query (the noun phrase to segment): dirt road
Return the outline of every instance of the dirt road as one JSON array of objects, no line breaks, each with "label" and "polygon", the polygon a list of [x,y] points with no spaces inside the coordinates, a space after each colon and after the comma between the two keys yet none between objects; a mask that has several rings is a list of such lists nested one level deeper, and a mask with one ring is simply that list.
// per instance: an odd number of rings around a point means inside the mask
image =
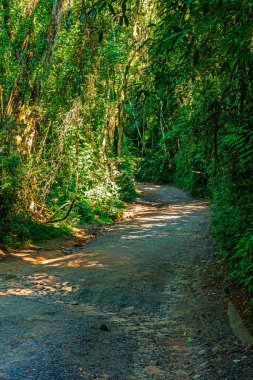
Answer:
[{"label": "dirt road", "polygon": [[13,253],[13,257],[0,263],[0,293],[1,297],[0,338],[0,379],[17,380],[44,380],[109,379],[113,380],[170,379],[199,379],[203,380],[236,379],[253,380],[252,351],[242,346],[229,327],[226,300],[217,284],[217,260],[212,261],[212,244],[210,238],[210,214],[207,203],[193,199],[177,188],[169,186],[141,185],[142,195],[132,208],[136,215],[134,219],[108,226],[103,234],[87,244],[55,246],[45,249],[28,248]]}]

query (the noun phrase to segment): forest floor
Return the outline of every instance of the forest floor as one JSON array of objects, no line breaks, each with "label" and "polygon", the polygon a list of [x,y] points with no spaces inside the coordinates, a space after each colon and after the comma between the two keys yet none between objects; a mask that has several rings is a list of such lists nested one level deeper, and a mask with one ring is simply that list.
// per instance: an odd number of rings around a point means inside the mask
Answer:
[{"label": "forest floor", "polygon": [[[78,237],[71,239],[55,240],[36,247],[32,246],[12,252],[11,257],[0,262],[0,286],[1,304],[0,327],[0,379],[15,380],[55,380],[98,379],[102,380],[183,379],[199,379],[203,380],[236,379],[253,380],[252,348],[243,346],[231,330],[227,314],[228,302],[222,291],[219,259],[212,254],[212,242],[210,236],[210,212],[207,202],[194,199],[173,186],[140,185],[141,195],[133,205],[129,205],[125,213],[129,218],[122,222],[106,226],[98,236],[87,243],[84,239],[89,238],[80,228]],[[96,235],[96,227],[90,227],[87,235]]]}]

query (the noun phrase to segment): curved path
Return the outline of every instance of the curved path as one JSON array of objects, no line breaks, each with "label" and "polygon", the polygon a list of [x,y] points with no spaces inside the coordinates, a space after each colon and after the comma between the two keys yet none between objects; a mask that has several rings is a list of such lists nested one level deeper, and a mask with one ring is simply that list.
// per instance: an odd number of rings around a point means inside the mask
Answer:
[{"label": "curved path", "polygon": [[217,259],[213,263],[211,255],[212,245],[209,234],[210,214],[207,203],[193,199],[177,188],[170,186],[141,185],[141,198],[132,207],[136,215],[133,219],[107,227],[104,234],[84,245],[44,250],[25,249],[14,253],[12,258],[1,263],[0,270],[1,317],[0,322],[0,379],[15,380],[55,380],[98,379],[102,380],[181,379],[204,379],[208,380],[229,379],[249,380],[253,378],[252,352],[242,347],[230,329],[226,311],[227,306],[221,291],[217,284]]}]

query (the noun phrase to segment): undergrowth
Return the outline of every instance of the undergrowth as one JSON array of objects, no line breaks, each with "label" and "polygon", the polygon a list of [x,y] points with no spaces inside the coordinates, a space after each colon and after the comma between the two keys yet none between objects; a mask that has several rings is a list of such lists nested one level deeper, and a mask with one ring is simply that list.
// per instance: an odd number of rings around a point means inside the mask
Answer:
[{"label": "undergrowth", "polygon": [[[0,244],[9,247],[19,247],[25,244],[38,242],[46,239],[59,238],[71,233],[73,227],[85,224],[110,223],[117,219],[126,202],[131,202],[136,196],[135,184],[134,180],[135,166],[131,159],[122,159],[117,161],[112,161],[110,166],[104,166],[102,169],[96,168],[96,173],[90,173],[90,179],[84,178],[85,172],[82,175],[77,200],[68,218],[64,219],[70,203],[74,193],[75,183],[69,184],[63,184],[60,177],[54,183],[48,195],[48,199],[45,208],[45,213],[40,215],[40,221],[38,218],[38,208],[31,209],[30,204],[25,204],[22,200],[22,182],[15,186],[14,179],[18,177],[18,172],[15,168],[15,173],[5,170],[10,179],[11,193],[8,188],[2,187],[0,194],[1,201]],[[17,199],[15,207],[12,207],[12,201],[14,197]],[[61,222],[54,223],[54,220],[63,219]],[[47,223],[47,221],[51,219],[51,223]]]},{"label": "undergrowth", "polygon": [[58,224],[58,226],[54,225],[50,225],[33,220],[30,215],[26,213],[22,213],[5,219],[0,222],[0,241],[4,246],[9,247],[15,247],[17,248],[30,243],[35,243],[43,240],[55,238],[61,238],[71,233],[71,227],[65,223]]}]

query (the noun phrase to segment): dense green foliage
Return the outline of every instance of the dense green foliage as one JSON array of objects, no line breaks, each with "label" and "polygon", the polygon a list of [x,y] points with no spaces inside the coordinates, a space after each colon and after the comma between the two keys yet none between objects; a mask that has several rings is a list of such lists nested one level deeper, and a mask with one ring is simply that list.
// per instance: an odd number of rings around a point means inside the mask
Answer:
[{"label": "dense green foliage", "polygon": [[[133,162],[138,162],[138,176],[146,181],[175,183],[196,195],[210,197],[214,205],[214,231],[219,249],[229,260],[233,278],[253,292],[252,234],[253,204],[253,101],[253,45],[252,40],[253,2],[248,0],[216,0],[212,2],[204,0],[161,1],[131,0],[114,1],[50,0],[32,1],[3,0],[0,7],[1,39],[0,85],[1,147],[1,176],[0,191],[1,243],[12,244],[17,240],[33,239],[36,224],[68,219],[68,223],[106,222],[115,218],[124,202],[132,200],[135,195]],[[47,226],[53,234],[60,229]]]},{"label": "dense green foliage", "polygon": [[[230,261],[232,277],[240,284],[245,285],[253,292],[253,224],[253,127],[253,54],[252,43],[253,1],[185,1],[160,3],[157,19],[153,28],[154,37],[149,47],[148,63],[144,67],[138,89],[132,89],[137,99],[131,113],[136,116],[129,121],[138,125],[143,130],[139,152],[144,158],[140,167],[140,175],[145,179],[160,182],[174,182],[196,195],[211,197],[214,204],[214,232],[219,249]],[[132,139],[136,141],[136,137],[132,134]]]},{"label": "dense green foliage", "polygon": [[[9,245],[21,240],[33,238],[36,222],[52,222],[70,216],[67,221],[73,223],[100,222],[110,221],[116,217],[124,202],[136,196],[133,181],[133,166],[127,157],[123,157],[122,147],[123,141],[121,121],[123,105],[123,84],[125,73],[125,63],[131,51],[123,48],[122,41],[128,40],[128,32],[124,30],[121,17],[123,11],[124,24],[128,23],[124,2],[115,6],[99,2],[93,6],[91,2],[54,0],[46,1],[2,1],[0,8],[1,37],[0,92],[1,114],[1,181],[0,194],[1,242]],[[116,160],[120,154],[121,160]]]}]

